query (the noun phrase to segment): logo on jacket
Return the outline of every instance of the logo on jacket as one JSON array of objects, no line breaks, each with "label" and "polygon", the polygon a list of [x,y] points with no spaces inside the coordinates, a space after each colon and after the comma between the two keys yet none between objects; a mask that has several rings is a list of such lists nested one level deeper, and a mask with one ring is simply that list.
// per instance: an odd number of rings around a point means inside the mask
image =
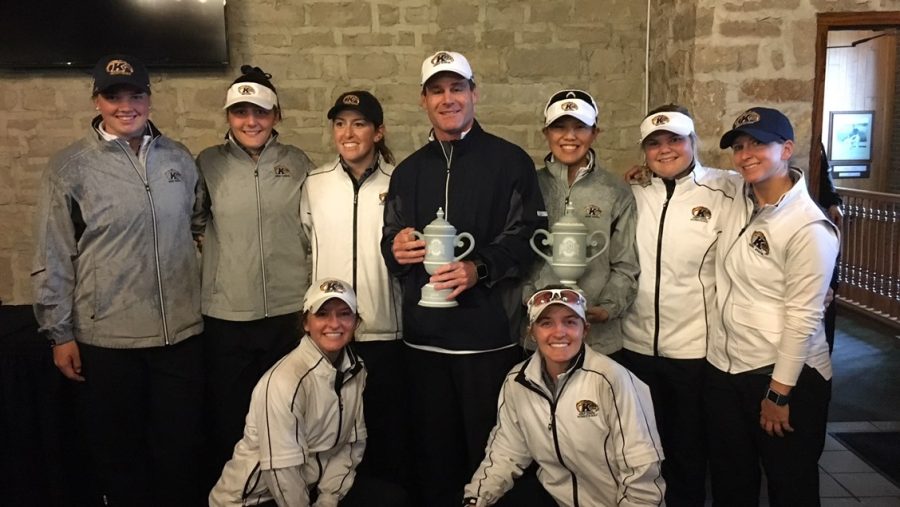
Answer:
[{"label": "logo on jacket", "polygon": [[346,292],[344,285],[340,281],[334,280],[329,280],[322,283],[319,288],[322,292],[327,293],[342,293]]},{"label": "logo on jacket", "polygon": [[658,115],[651,120],[651,123],[655,126],[659,126],[663,125],[668,124],[670,120],[668,116],[664,115]]},{"label": "logo on jacket", "polygon": [[573,102],[565,102],[561,104],[561,109],[564,111],[574,111],[578,109],[578,107],[577,103]]},{"label": "logo on jacket", "polygon": [[712,218],[712,214],[710,210],[703,206],[697,206],[691,209],[692,216],[691,221],[700,221],[706,223]]},{"label": "logo on jacket", "polygon": [[290,168],[289,168],[285,166],[275,166],[274,169],[274,176],[277,177],[290,177],[291,173]]},{"label": "logo on jacket", "polygon": [[603,210],[599,206],[593,205],[589,205],[584,208],[585,217],[590,218],[599,218]]},{"label": "logo on jacket", "polygon": [[239,89],[237,90],[239,94],[245,96],[252,95],[256,92],[255,91],[254,87],[250,85],[243,85],[237,88]]},{"label": "logo on jacket", "polygon": [[379,204],[381,205],[384,205],[387,196],[387,192],[383,192],[378,195],[379,200]]},{"label": "logo on jacket", "polygon": [[581,418],[586,417],[596,417],[599,413],[599,408],[598,404],[593,401],[589,400],[581,400],[576,403],[577,417]]},{"label": "logo on jacket", "polygon": [[167,181],[171,183],[174,182],[182,182],[182,176],[180,172],[174,169],[170,169],[170,170],[166,172]]},{"label": "logo on jacket", "polygon": [[763,232],[759,231],[754,231],[752,234],[750,244],[757,252],[763,255],[768,255],[770,251],[769,245],[766,237]]}]

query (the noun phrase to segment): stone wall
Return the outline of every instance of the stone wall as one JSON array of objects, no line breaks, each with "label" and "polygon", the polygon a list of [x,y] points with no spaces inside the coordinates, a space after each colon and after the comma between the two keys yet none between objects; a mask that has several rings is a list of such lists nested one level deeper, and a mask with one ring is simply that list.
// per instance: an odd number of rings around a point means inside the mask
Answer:
[{"label": "stone wall", "polygon": [[815,68],[816,13],[821,12],[879,11],[900,10],[899,0],[655,0],[651,28],[651,107],[673,101],[685,105],[694,114],[701,143],[702,160],[708,166],[731,167],[730,155],[718,149],[718,140],[739,113],[749,107],[763,105],[781,109],[791,118],[796,135],[795,164],[805,168],[808,164]]},{"label": "stone wall", "polygon": [[[580,1],[446,0],[338,1],[256,0],[228,2],[227,29],[232,65],[224,70],[153,73],[153,119],[163,132],[185,143],[194,153],[221,140],[226,127],[221,109],[225,89],[243,63],[252,63],[273,74],[286,115],[279,129],[285,141],[303,147],[318,164],[334,156],[324,114],[339,93],[351,88],[371,89],[385,105],[388,143],[400,159],[425,142],[430,127],[418,104],[421,59],[438,49],[460,50],[472,61],[480,93],[477,116],[486,128],[523,146],[538,162],[547,150],[540,129],[542,107],[550,94],[564,87],[585,87],[598,98],[604,130],[596,145],[602,164],[621,172],[635,157],[636,128],[643,111],[643,65],[646,4],[629,0]],[[0,76],[0,299],[6,304],[25,304],[31,302],[29,276],[32,251],[32,218],[42,170],[51,154],[84,134],[94,111],[89,99],[91,78],[85,71],[1,71]]]}]

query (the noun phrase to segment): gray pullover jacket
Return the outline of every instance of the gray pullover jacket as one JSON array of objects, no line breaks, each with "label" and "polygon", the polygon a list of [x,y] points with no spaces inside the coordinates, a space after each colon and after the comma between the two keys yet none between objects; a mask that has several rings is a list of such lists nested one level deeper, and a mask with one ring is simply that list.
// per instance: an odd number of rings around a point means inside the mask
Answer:
[{"label": "gray pullover jacket", "polygon": [[303,151],[293,146],[281,144],[274,133],[255,162],[229,135],[224,144],[207,148],[196,159],[201,175],[193,221],[194,235],[203,235],[203,263],[202,314],[216,318],[235,321],[246,321],[287,314],[301,309],[304,294],[309,284],[308,242],[303,231],[300,214],[301,188],[313,164]]},{"label": "gray pullover jacket", "polygon": [[32,275],[35,314],[42,332],[55,344],[76,340],[82,343],[109,348],[141,348],[174,344],[202,331],[197,253],[191,238],[190,219],[198,173],[186,147],[164,136],[149,122],[150,143],[136,156],[123,138],[106,142],[97,129],[101,117],[96,117],[89,135],[58,153],[46,168],[35,223],[35,251]]}]

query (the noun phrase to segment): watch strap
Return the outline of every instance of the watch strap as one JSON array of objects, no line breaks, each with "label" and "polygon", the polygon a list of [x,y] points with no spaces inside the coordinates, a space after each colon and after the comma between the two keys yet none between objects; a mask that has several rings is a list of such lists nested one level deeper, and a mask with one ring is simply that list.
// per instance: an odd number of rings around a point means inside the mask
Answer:
[{"label": "watch strap", "polygon": [[765,396],[768,400],[773,402],[777,406],[784,406],[788,404],[790,400],[790,395],[784,395],[779,393],[775,391],[770,388],[768,388]]}]

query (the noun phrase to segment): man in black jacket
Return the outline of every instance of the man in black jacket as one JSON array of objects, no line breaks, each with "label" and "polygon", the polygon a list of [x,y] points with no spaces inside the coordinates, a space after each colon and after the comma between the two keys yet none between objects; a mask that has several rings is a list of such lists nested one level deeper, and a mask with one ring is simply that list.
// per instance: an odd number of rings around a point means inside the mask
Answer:
[{"label": "man in black jacket", "polygon": [[[528,244],[535,227],[546,227],[546,214],[531,158],[519,147],[484,131],[473,116],[478,98],[473,73],[464,55],[441,50],[423,61],[421,103],[433,127],[429,142],[402,162],[393,174],[385,206],[382,253],[389,270],[402,280],[404,339],[407,344],[405,362],[409,377],[412,433],[423,503],[430,506],[460,505],[462,489],[482,458],[487,438],[496,418],[496,400],[505,374],[523,357],[519,342],[521,315],[521,278],[528,273],[535,258]],[[469,232],[475,239],[474,251],[466,259],[446,264],[430,277],[424,269],[425,243],[410,235],[413,230],[420,231],[434,219],[439,207],[444,209],[446,219],[460,232]],[[453,289],[448,299],[455,299],[459,305],[448,309],[418,306],[422,285],[431,282],[437,290]]]}]

